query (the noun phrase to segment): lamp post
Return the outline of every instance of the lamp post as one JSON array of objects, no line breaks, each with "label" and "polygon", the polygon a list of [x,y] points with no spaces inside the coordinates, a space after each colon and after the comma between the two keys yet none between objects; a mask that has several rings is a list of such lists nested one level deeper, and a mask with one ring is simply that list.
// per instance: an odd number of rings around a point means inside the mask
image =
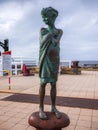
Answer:
[{"label": "lamp post", "polygon": [[4,43],[0,41],[0,46],[4,49],[4,53],[5,52],[9,50],[9,41],[10,40],[6,39],[5,38]]}]

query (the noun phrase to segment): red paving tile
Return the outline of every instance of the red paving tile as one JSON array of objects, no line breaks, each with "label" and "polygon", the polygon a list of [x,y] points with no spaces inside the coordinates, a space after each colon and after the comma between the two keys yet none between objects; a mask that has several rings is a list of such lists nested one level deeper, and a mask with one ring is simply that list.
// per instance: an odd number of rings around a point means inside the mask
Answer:
[{"label": "red paving tile", "polygon": [[[70,118],[71,123],[70,124],[67,128],[63,128],[62,130],[97,130],[98,128],[98,109],[96,106],[98,103],[98,72],[96,71],[83,71],[81,75],[60,75],[58,80],[57,87],[57,96],[58,94],[57,101],[57,108],[61,111],[67,113]],[[0,90],[6,91],[6,93],[0,93],[0,130],[34,130],[36,129],[28,125],[28,118],[33,111],[38,111],[39,107],[38,102],[39,80],[39,76],[22,77],[24,76],[13,76],[15,77],[11,77],[11,86],[12,90],[9,91],[7,87],[7,79],[5,78],[1,78],[0,81]],[[10,100],[6,101],[6,100],[9,95],[9,99],[15,93],[19,92],[18,96],[20,95],[24,95],[24,96],[15,102],[15,101]],[[50,111],[51,107],[50,106],[51,101],[50,103],[48,100],[44,101],[49,103],[45,104],[45,110]],[[46,88],[46,97],[49,98],[50,92],[50,85],[48,84]],[[26,96],[27,95],[32,96],[36,95],[37,96],[35,99],[37,103],[34,102],[32,98],[30,98],[28,102],[25,102],[28,100]],[[25,100],[24,102],[22,101]]]}]

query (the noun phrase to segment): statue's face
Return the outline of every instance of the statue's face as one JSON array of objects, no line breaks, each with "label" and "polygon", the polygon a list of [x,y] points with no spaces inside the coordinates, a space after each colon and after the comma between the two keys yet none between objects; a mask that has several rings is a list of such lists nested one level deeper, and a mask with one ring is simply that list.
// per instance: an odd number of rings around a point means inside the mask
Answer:
[{"label": "statue's face", "polygon": [[51,17],[47,16],[44,16],[42,15],[43,20],[45,24],[49,25],[53,25],[55,20],[54,19],[54,18],[50,16]]}]

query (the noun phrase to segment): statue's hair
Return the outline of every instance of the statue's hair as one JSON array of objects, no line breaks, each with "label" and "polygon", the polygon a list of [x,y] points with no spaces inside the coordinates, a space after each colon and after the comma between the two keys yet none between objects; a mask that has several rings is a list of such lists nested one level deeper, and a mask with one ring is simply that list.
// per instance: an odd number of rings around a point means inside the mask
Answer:
[{"label": "statue's hair", "polygon": [[41,15],[46,16],[51,16],[55,18],[58,16],[58,11],[55,9],[51,7],[46,7],[48,8],[43,8],[41,12]]}]

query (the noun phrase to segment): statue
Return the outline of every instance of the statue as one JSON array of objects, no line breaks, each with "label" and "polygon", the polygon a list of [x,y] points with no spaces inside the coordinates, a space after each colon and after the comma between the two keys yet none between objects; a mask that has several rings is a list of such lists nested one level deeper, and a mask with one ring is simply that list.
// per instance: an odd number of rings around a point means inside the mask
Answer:
[{"label": "statue", "polygon": [[[66,127],[70,124],[70,120],[68,116],[64,113],[60,112],[56,109],[56,103],[55,105],[56,99],[56,83],[58,78],[59,62],[59,58],[60,60],[59,54],[60,50],[59,45],[60,40],[63,33],[64,32],[60,29],[57,29],[54,24],[57,16],[58,16],[58,11],[52,8],[53,7],[49,7],[47,8],[43,8],[41,12],[41,13],[43,20],[48,26],[47,28],[41,28],[40,33],[40,41],[39,60],[39,69],[40,85],[39,94],[40,98],[39,111],[35,112],[33,112],[30,116],[28,120],[28,123],[32,126],[36,128],[36,130],[60,130],[65,127]],[[45,88],[48,82],[49,84],[50,82],[51,86],[50,94],[51,98],[51,112],[44,112],[44,106]]]},{"label": "statue", "polygon": [[49,8],[43,8],[41,12],[42,17],[45,24],[49,26],[46,28],[41,28],[40,33],[40,42],[39,59],[39,69],[40,85],[39,94],[40,98],[39,115],[41,119],[45,120],[49,119],[44,111],[44,106],[45,88],[47,83],[49,83],[51,84],[51,88],[50,93],[52,105],[51,103],[51,112],[55,113],[56,116],[59,120],[62,116],[62,114],[57,110],[55,105],[56,99],[56,84],[58,77],[59,62],[60,58],[59,55],[60,49],[59,44],[61,37],[63,33],[64,32],[60,29],[57,29],[54,24],[55,24],[56,17],[58,16],[58,11],[51,7],[47,7]]}]

